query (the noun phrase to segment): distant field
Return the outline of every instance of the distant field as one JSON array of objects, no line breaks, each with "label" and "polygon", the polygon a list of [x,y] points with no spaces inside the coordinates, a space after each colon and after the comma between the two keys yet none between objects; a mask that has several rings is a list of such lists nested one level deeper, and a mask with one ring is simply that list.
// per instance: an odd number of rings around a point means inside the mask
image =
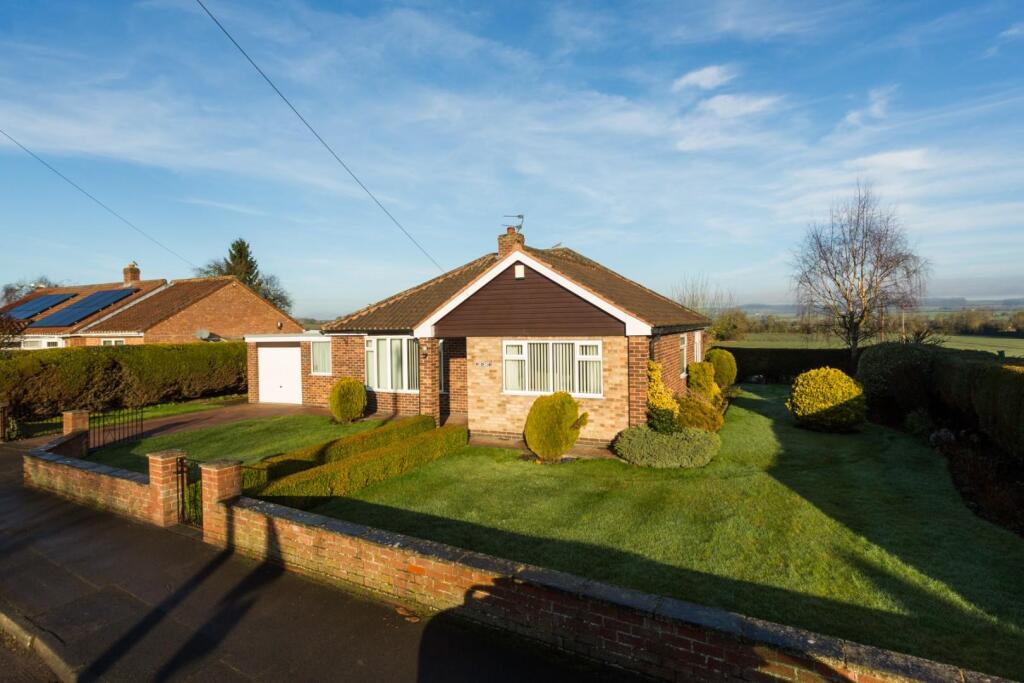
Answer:
[{"label": "distant field", "polygon": [[[843,346],[836,338],[817,335],[806,335],[795,333],[757,333],[746,335],[742,341],[730,341],[722,343],[731,346],[759,348],[837,348]],[[1007,356],[1024,357],[1024,339],[958,335],[942,336],[943,345],[949,348],[995,352],[1001,350],[1005,351]]]}]

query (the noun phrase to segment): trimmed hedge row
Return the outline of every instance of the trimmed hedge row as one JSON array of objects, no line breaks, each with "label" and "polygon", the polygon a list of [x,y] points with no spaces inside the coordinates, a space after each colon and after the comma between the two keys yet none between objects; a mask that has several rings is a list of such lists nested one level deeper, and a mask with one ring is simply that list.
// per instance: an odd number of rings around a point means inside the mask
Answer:
[{"label": "trimmed hedge row", "polygon": [[873,346],[863,352],[858,373],[873,411],[891,411],[897,418],[918,410],[933,414],[951,414],[977,428],[1008,453],[1024,462],[1024,365],[1019,361],[1001,361],[992,354],[972,351],[960,351],[921,345],[886,343]]},{"label": "trimmed hedge row", "polygon": [[657,468],[696,468],[705,466],[711,461],[720,448],[720,439],[718,435],[701,429],[685,428],[671,434],[659,433],[645,426],[637,426],[625,430],[619,434],[613,446],[617,455],[627,462],[639,466]]},{"label": "trimmed hedge row", "polygon": [[134,407],[246,391],[246,348],[243,342],[219,342],[186,344],[64,348],[18,353],[0,361],[0,397],[10,401],[13,414],[20,419],[36,419],[49,417],[71,409],[100,410],[124,406]]},{"label": "trimmed hedge row", "polygon": [[401,440],[434,429],[434,424],[432,416],[418,415],[399,419],[376,428],[320,444],[269,457],[243,468],[243,489],[248,493],[266,486],[269,482],[331,462],[339,461],[355,454],[384,447]]},{"label": "trimmed hedge row", "polygon": [[322,502],[325,498],[349,495],[367,486],[402,474],[420,465],[436,460],[465,446],[468,442],[468,429],[461,425],[447,425],[380,448],[355,454],[349,457],[306,470],[271,482],[257,494],[261,499],[302,509],[308,509]]},{"label": "trimmed hedge row", "polygon": [[756,375],[761,375],[769,382],[787,383],[797,376],[809,370],[824,367],[833,367],[852,375],[855,371],[848,349],[763,348],[752,348],[724,345],[716,346],[732,353],[736,361],[738,376],[743,382]]}]

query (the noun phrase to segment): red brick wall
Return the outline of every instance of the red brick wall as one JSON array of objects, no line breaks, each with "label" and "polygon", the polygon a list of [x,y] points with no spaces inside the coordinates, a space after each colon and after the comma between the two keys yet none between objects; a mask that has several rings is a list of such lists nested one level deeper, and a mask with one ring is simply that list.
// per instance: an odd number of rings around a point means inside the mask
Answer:
[{"label": "red brick wall", "polygon": [[649,336],[628,336],[627,342],[629,426],[645,425],[647,420],[646,409],[646,402],[648,385],[647,364],[650,357],[650,351]]},{"label": "red brick wall", "polygon": [[220,547],[228,546],[247,556],[280,564],[292,571],[333,582],[340,581],[407,603],[414,602],[431,609],[445,610],[525,636],[559,649],[664,680],[683,681],[792,681],[797,682],[910,680],[918,677],[939,680],[974,680],[956,668],[675,600],[602,584],[560,572],[543,569],[236,496],[241,484],[237,472],[217,471],[208,483],[204,469],[204,541]]},{"label": "red brick wall", "polygon": [[123,340],[124,345],[141,345],[145,343],[144,338],[136,336],[134,337],[129,336],[123,337],[114,334],[113,334],[102,337],[82,337],[85,346],[93,347],[94,346],[102,346],[102,341],[105,339],[118,339]]},{"label": "red brick wall", "polygon": [[251,404],[259,402],[258,365],[257,344],[250,341],[247,345],[247,384],[248,400]]},{"label": "red brick wall", "polygon": [[354,377],[361,381],[365,380],[364,361],[364,336],[331,336],[326,338],[331,342],[331,375],[311,375],[311,342],[301,342],[302,364],[302,389],[303,403],[309,405],[328,405],[331,388],[342,377]]},{"label": "red brick wall", "polygon": [[467,388],[466,345],[466,338],[445,338],[444,343],[445,367],[447,392],[441,395],[441,409],[443,414],[454,413],[466,414],[468,410]]},{"label": "red brick wall", "polygon": [[272,333],[301,333],[303,328],[241,284],[233,282],[145,331],[145,343],[184,343],[200,341],[194,336],[197,330],[204,329],[222,338],[229,339],[238,339],[247,334]]},{"label": "red brick wall", "polygon": [[[653,350],[652,359],[662,364],[663,381],[672,394],[683,391],[686,387],[685,378],[681,377],[681,367],[679,347],[679,339],[684,333],[687,337],[687,363],[693,363],[703,359],[696,357],[696,336],[705,334],[701,331],[664,335],[653,338],[652,344]],[[706,352],[706,339],[702,346],[702,352]]]}]

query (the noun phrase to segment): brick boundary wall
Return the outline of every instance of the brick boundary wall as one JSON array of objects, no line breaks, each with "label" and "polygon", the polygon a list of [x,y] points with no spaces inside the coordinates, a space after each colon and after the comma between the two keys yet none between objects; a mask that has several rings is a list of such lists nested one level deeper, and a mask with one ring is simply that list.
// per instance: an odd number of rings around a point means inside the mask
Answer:
[{"label": "brick boundary wall", "polygon": [[203,497],[204,541],[314,578],[353,585],[401,602],[414,603],[436,610],[448,610],[476,621],[525,636],[568,652],[664,680],[687,681],[853,681],[871,683],[897,680],[991,682],[1003,679],[699,605],[612,586],[573,575],[510,561],[243,497],[239,463],[223,460],[203,464]]}]

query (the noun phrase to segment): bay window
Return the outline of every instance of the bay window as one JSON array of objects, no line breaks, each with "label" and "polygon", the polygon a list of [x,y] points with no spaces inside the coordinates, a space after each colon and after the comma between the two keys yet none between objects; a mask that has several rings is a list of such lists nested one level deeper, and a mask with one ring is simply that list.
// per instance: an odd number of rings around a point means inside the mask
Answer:
[{"label": "bay window", "polygon": [[602,346],[600,340],[576,341],[528,341],[508,340],[503,342],[503,385],[505,393],[540,394],[562,391],[578,396],[602,397]]},{"label": "bay window", "polygon": [[365,380],[368,387],[378,391],[419,391],[419,354],[418,341],[411,337],[366,337],[364,350],[365,358]]}]

